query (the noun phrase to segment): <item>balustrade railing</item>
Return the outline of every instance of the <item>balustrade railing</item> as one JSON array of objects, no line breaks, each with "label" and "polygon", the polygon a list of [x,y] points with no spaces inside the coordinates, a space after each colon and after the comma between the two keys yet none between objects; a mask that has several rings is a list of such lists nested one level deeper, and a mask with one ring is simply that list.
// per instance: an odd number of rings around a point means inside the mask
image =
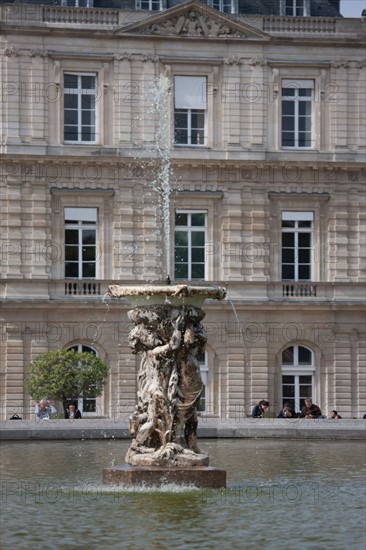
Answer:
[{"label": "balustrade railing", "polygon": [[100,295],[100,283],[95,281],[66,281],[65,284],[65,295]]},{"label": "balustrade railing", "polygon": [[282,296],[287,298],[288,297],[317,297],[317,285],[309,283],[286,283],[282,285]]},{"label": "balustrade railing", "polygon": [[295,33],[335,33],[337,30],[337,20],[332,18],[314,17],[295,17],[273,16],[265,16],[263,19],[263,30],[268,32]]},{"label": "balustrade railing", "polygon": [[81,8],[54,6],[43,6],[43,22],[52,23],[86,24],[97,25],[118,25],[118,17],[119,11],[117,10],[94,8]]}]

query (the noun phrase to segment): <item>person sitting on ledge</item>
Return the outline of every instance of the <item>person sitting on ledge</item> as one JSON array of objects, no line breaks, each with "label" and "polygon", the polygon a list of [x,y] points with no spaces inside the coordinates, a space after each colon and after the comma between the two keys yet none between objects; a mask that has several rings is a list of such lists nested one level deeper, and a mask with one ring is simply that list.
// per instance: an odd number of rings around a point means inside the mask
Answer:
[{"label": "person sitting on ledge", "polygon": [[289,402],[285,402],[282,409],[277,416],[277,418],[296,418],[297,416],[296,412],[294,410]]},{"label": "person sitting on ledge", "polygon": [[71,403],[65,413],[65,418],[68,419],[81,419],[82,417],[81,413],[77,408],[75,404]]},{"label": "person sitting on ledge", "polygon": [[342,418],[341,414],[340,416],[336,410],[332,410],[330,417],[332,419],[340,419]]},{"label": "person sitting on ledge", "polygon": [[266,400],[261,400],[253,409],[251,417],[254,418],[258,418],[263,417],[264,414],[268,412],[269,406],[269,402]]},{"label": "person sitting on ledge", "polygon": [[322,417],[322,413],[320,408],[316,405],[312,403],[312,399],[310,398],[306,398],[305,401],[305,406],[301,408],[300,418],[304,418],[308,419],[313,418],[318,418]]},{"label": "person sitting on ledge", "polygon": [[42,399],[38,404],[36,401],[35,413],[37,418],[44,420],[49,420],[50,416],[50,415],[53,411],[49,401]]}]

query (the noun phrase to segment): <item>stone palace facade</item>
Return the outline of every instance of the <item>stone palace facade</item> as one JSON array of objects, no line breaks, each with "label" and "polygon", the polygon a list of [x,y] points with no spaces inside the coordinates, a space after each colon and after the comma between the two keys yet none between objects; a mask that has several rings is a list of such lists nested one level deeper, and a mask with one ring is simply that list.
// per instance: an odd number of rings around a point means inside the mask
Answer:
[{"label": "stone palace facade", "polygon": [[[61,348],[75,348],[97,354],[111,366],[109,379],[102,396],[96,399],[92,391],[79,400],[84,415],[125,420],[134,407],[138,360],[129,350],[127,337],[130,327],[127,301],[105,299],[108,285],[165,281],[168,269],[172,281],[188,280],[226,286],[229,298],[224,302],[206,301],[204,322],[208,335],[207,352],[199,359],[205,388],[201,401],[202,414],[233,422],[247,416],[259,399],[269,398],[273,414],[288,400],[299,410],[305,396],[311,396],[327,415],[334,408],[344,417],[360,417],[366,412],[365,325],[365,89],[364,24],[362,19],[342,19],[338,0],[218,1],[200,2],[63,0],[57,3],[1,3],[1,46],[1,346],[0,365],[1,419],[8,419],[15,411],[24,418],[33,418],[34,403],[22,386],[31,360],[36,354]],[[164,153],[171,159],[171,194],[169,210],[164,213],[156,175],[160,167],[155,140],[161,125],[169,132],[169,146]],[[167,102],[154,107],[158,75],[166,87]],[[164,216],[169,222],[170,239],[163,239]]]}]

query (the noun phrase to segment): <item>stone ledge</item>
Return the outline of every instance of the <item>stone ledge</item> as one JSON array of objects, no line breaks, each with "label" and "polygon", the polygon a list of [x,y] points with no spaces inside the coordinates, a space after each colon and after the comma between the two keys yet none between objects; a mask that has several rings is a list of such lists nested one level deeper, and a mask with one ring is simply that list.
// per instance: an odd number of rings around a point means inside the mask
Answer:
[{"label": "stone ledge", "polygon": [[[232,419],[223,422],[218,419],[210,418],[200,422],[198,429],[198,438],[262,438],[285,439],[315,439],[364,440],[366,435],[366,421],[362,419],[344,419],[340,420],[318,419],[311,420],[299,419],[256,419],[246,418],[239,421]],[[128,424],[121,421],[106,419],[58,420],[52,420],[45,421],[8,420],[0,422],[0,439],[4,441],[9,440],[51,440],[86,439],[130,439]]]}]

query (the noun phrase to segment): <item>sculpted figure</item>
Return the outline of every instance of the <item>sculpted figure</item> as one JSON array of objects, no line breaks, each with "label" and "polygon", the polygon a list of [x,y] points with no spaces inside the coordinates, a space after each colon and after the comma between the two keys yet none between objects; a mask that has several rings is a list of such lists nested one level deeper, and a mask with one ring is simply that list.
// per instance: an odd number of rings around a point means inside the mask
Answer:
[{"label": "sculpted figure", "polygon": [[137,403],[135,411],[130,420],[130,430],[133,437],[133,442],[127,454],[126,461],[134,464],[144,459],[135,456],[153,453],[152,459],[158,462],[186,452],[200,453],[196,442],[197,414],[196,407],[202,391],[202,384],[197,356],[203,351],[207,339],[204,328],[200,322],[205,314],[201,309],[191,306],[184,307],[164,306],[140,306],[129,312],[129,317],[135,324],[129,335],[130,346],[134,354],[142,353],[142,358],[138,374]]}]

